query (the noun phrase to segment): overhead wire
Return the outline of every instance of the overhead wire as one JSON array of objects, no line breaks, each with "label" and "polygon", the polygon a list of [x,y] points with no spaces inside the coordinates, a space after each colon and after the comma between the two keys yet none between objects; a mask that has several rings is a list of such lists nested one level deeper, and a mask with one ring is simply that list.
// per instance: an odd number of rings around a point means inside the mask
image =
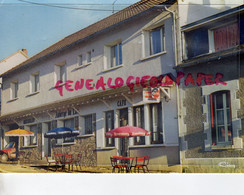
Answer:
[{"label": "overhead wire", "polygon": [[[79,10],[92,11],[118,11],[120,10],[109,9],[105,9],[97,8],[99,9],[91,8],[82,8],[76,7],[62,6],[65,5],[80,5],[78,6],[84,5],[82,6],[86,5],[90,5],[88,6],[95,5],[100,5],[98,6],[104,5],[108,6],[112,4],[61,4],[45,3],[38,3],[30,1],[23,0],[19,0],[17,1],[22,2],[35,5],[51,7],[67,9]],[[121,5],[125,6],[129,4],[119,4],[117,5]]]}]

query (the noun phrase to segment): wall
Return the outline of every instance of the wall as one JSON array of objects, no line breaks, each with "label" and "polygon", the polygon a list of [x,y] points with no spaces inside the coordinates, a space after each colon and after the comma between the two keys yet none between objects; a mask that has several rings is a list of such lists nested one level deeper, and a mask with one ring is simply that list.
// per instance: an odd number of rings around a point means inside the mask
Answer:
[{"label": "wall", "polygon": [[243,0],[234,0],[236,1],[228,0],[179,0],[178,2],[179,6],[180,26],[184,26],[185,25],[207,17],[218,13],[238,6],[243,4],[244,2]]},{"label": "wall", "polygon": [[[113,80],[119,76],[126,80],[129,75],[137,76],[152,75],[150,76],[159,75],[171,71],[174,64],[171,53],[172,49],[172,27],[171,29],[172,21],[168,12],[161,17],[165,18],[166,49],[167,53],[157,57],[147,59],[143,59],[142,52],[142,29],[152,23],[149,22],[161,12],[156,12],[154,13],[124,24],[120,25],[106,33],[81,44],[76,47],[57,54],[39,63],[37,63],[16,73],[4,78],[3,95],[2,114],[5,115],[19,111],[37,107],[59,101],[69,98],[73,98],[84,95],[97,92],[96,89],[90,91],[85,89],[69,92],[65,90],[62,98],[54,87],[55,83],[54,78],[54,65],[65,61],[68,73],[67,80],[71,80],[75,82],[81,78],[88,79],[92,79],[96,82],[102,75],[105,82],[110,76]],[[123,49],[123,66],[119,68],[109,71],[104,71],[104,45],[118,39],[122,39]],[[40,70],[40,93],[32,95],[29,91],[29,79],[31,74]],[[82,53],[83,54],[90,50],[92,51],[92,64],[82,68],[77,69],[77,56]],[[15,101],[9,102],[10,98],[10,82],[14,80],[19,80],[19,98]]]}]

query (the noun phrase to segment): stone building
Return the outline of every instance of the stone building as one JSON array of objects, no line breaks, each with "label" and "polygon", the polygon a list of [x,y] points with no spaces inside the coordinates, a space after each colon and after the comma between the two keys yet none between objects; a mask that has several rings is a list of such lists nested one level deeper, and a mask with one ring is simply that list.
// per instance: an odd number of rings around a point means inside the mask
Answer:
[{"label": "stone building", "polygon": [[180,150],[181,162],[184,167],[189,171],[199,171],[207,172],[212,171],[229,172],[236,172],[241,170],[243,165],[243,137],[243,95],[244,90],[243,81],[243,68],[244,14],[244,6],[242,5],[220,12],[220,10],[215,14],[204,17],[181,26],[183,51],[182,61],[176,68],[177,70],[179,90],[179,108],[180,106],[179,134],[181,146]]}]

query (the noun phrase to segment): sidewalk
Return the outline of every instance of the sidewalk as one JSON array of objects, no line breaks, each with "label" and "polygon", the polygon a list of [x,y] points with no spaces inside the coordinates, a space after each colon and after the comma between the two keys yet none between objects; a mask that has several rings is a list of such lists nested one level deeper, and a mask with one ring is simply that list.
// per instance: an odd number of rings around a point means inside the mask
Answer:
[{"label": "sidewalk", "polygon": [[[0,173],[112,173],[112,169],[111,167],[107,167],[87,166],[82,166],[80,171],[80,168],[75,166],[73,168],[73,172],[71,169],[69,172],[66,166],[66,171],[63,171],[59,168],[56,172],[55,166],[51,166],[49,169],[48,166],[44,164],[20,164],[13,162],[9,163],[0,163]],[[149,174],[152,173],[166,173],[168,172],[154,171],[150,171]]]}]

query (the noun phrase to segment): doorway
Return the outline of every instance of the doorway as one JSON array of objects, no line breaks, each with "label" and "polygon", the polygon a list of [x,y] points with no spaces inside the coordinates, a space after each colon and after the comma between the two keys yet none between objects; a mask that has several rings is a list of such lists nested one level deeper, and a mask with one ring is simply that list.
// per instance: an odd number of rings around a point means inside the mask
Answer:
[{"label": "doorway", "polygon": [[[120,127],[128,125],[128,108],[123,108],[125,109],[120,109],[119,112],[119,125]],[[119,152],[121,156],[127,156],[128,154],[127,147],[128,149],[128,139],[126,136],[125,138],[121,138],[119,139],[120,141],[119,148],[120,146],[119,151],[121,152]]]}]

